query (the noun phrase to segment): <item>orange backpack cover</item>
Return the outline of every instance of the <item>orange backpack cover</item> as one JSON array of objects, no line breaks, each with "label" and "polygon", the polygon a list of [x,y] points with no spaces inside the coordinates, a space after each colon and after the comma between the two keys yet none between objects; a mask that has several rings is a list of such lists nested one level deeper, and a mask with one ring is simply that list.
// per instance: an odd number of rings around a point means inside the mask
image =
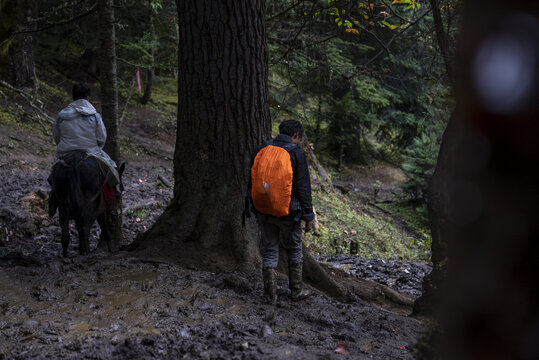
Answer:
[{"label": "orange backpack cover", "polygon": [[290,155],[286,149],[277,146],[269,145],[259,151],[255,158],[251,171],[253,206],[261,213],[279,217],[288,216],[291,197],[293,177],[293,172]]}]

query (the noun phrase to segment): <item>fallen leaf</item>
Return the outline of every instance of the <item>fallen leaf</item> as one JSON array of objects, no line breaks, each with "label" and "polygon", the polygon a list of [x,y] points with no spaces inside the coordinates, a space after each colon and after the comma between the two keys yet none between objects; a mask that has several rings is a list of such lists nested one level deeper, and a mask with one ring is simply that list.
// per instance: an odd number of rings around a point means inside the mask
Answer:
[{"label": "fallen leaf", "polygon": [[364,351],[368,351],[372,350],[373,346],[370,344],[366,344],[368,345],[364,345],[361,349]]},{"label": "fallen leaf", "polygon": [[400,346],[399,349],[405,350],[406,348],[406,346]]},{"label": "fallen leaf", "polygon": [[349,352],[344,344],[338,344],[335,349],[334,351],[337,353],[348,355],[349,353]]}]

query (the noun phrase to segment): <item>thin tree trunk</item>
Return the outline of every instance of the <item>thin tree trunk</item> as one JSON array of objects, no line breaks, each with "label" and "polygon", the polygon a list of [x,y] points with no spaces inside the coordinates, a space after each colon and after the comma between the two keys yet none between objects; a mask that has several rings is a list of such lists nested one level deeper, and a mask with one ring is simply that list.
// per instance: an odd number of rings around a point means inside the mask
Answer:
[{"label": "thin tree trunk", "polygon": [[454,51],[451,51],[455,44],[451,44],[448,34],[449,29],[446,31],[444,28],[444,22],[442,18],[441,11],[441,6],[439,0],[429,0],[434,20],[435,30],[438,45],[440,49],[445,66],[447,75],[450,83],[454,88],[456,80],[455,61],[453,57]]},{"label": "thin tree trunk", "polygon": [[[99,18],[100,56],[100,71],[102,111],[103,120],[107,130],[107,140],[103,150],[119,165],[120,158],[119,143],[119,125],[118,106],[117,69],[115,43],[114,10],[114,0],[98,0]],[[114,217],[111,228],[112,239],[115,246],[121,245],[122,237],[121,231],[122,227],[122,219],[120,215],[119,217]],[[122,206],[120,198],[120,208]]]},{"label": "thin tree trunk", "polygon": [[[11,84],[17,88],[26,88],[37,89],[38,84],[35,70],[35,66],[33,50],[33,36],[30,34],[17,34],[14,39],[9,50],[10,64],[10,70]],[[14,31],[29,30],[30,25],[27,22],[27,18],[36,16],[37,10],[37,2],[29,0],[22,0],[20,1],[15,1],[14,8],[15,22]]]},{"label": "thin tree trunk", "polygon": [[[154,62],[154,48],[153,43],[150,49],[150,65],[147,71],[147,81],[144,93],[140,101],[142,104],[146,104],[150,101],[152,92],[154,76],[155,67]],[[154,42],[154,20],[153,9],[150,8],[150,25],[151,41]]]},{"label": "thin tree trunk", "polygon": [[[455,142],[460,131],[459,116],[456,109],[454,109],[443,136],[435,171],[430,182],[427,198],[429,217],[429,223],[432,235],[431,258],[433,269],[430,274],[425,277],[422,284],[423,290],[422,295],[414,302],[414,314],[432,315],[439,304],[441,295],[440,287],[445,280],[447,271],[448,241],[447,237],[450,232],[447,227],[448,220],[449,188],[452,183],[453,162],[451,158],[459,146]],[[455,86],[455,66],[450,54],[455,53],[450,49],[456,44],[450,44],[448,35],[445,30],[438,0],[429,0],[433,13],[438,45],[442,54],[451,88]]]},{"label": "thin tree trunk", "polygon": [[458,122],[458,115],[455,109],[444,133],[438,157],[435,171],[430,181],[428,193],[428,210],[429,224],[432,236],[431,251],[431,260],[433,264],[433,270],[423,279],[422,288],[422,295],[415,301],[413,310],[415,314],[428,315],[434,315],[441,300],[441,293],[440,289],[446,278],[447,274],[448,242],[449,244],[448,236],[450,232],[448,228],[448,219],[450,199],[450,188],[453,181],[452,173],[454,172],[452,156],[457,151],[458,147],[457,140],[460,126]]}]

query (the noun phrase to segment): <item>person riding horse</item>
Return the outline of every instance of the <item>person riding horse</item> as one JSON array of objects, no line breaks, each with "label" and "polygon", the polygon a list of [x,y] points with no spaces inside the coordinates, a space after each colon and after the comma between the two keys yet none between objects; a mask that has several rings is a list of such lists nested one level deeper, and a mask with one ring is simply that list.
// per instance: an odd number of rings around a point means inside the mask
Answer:
[{"label": "person riding horse", "polygon": [[[114,192],[114,196],[113,203],[117,203],[120,194],[117,186],[120,182],[116,164],[102,149],[105,143],[107,135],[105,127],[100,114],[96,110],[94,106],[89,102],[90,88],[84,83],[74,84],[72,91],[73,102],[59,112],[53,126],[53,136],[57,145],[56,156],[56,163],[62,161],[61,158],[72,151],[81,150],[85,151],[89,156],[95,157],[99,164],[104,178],[104,184],[108,185]],[[53,187],[49,199],[49,215],[52,217],[55,213],[58,206],[55,199]],[[49,181],[52,185],[50,176]]]}]

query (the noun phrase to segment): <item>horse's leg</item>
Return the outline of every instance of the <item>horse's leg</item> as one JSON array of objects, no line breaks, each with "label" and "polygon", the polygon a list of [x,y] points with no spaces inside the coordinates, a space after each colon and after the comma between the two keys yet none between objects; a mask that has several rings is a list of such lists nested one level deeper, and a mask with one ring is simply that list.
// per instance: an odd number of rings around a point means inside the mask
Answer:
[{"label": "horse's leg", "polygon": [[63,257],[67,257],[67,252],[70,241],[69,224],[69,218],[68,214],[65,209],[60,208],[59,215],[59,221],[61,229],[62,251],[62,253]]},{"label": "horse's leg", "polygon": [[91,223],[87,220],[77,220],[76,222],[79,238],[79,253],[80,255],[84,255],[89,253],[89,236]]},{"label": "horse's leg", "polygon": [[99,225],[101,229],[101,234],[105,241],[109,252],[111,252],[111,237],[110,233],[106,219],[106,215],[105,212],[104,212],[99,215],[98,214],[97,220]]}]

